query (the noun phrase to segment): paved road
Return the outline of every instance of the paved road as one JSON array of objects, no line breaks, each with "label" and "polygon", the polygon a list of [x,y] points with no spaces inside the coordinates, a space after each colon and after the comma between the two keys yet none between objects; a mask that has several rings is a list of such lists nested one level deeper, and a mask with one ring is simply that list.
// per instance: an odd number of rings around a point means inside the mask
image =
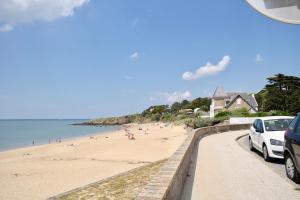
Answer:
[{"label": "paved road", "polygon": [[256,151],[251,152],[249,149],[248,138],[247,136],[241,138],[237,141],[241,147],[243,147],[244,150],[250,153],[257,159],[267,166],[273,171],[292,184],[296,187],[300,189],[300,185],[299,185],[288,179],[285,172],[285,168],[283,159],[274,159],[270,162],[268,162],[264,161],[262,154],[258,151],[254,150]]},{"label": "paved road", "polygon": [[[284,178],[262,161],[259,156],[249,152],[246,148],[242,148],[235,139],[238,137],[247,133],[247,131],[234,131],[210,136],[203,139],[198,145],[198,151],[195,152],[189,175],[185,184],[182,199],[185,200],[203,200],[201,199],[210,200],[226,199],[251,200],[269,199],[276,200],[287,200],[300,199],[300,191],[299,186]],[[274,163],[277,165],[282,168],[282,164]]]}]

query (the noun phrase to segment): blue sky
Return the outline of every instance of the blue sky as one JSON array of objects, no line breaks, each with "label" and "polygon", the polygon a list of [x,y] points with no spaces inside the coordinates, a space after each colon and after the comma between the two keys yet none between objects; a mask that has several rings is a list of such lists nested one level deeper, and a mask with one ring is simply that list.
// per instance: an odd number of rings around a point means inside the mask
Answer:
[{"label": "blue sky", "polygon": [[[176,100],[210,96],[216,86],[223,85],[227,91],[235,91],[258,92],[265,85],[267,77],[279,73],[300,76],[300,26],[286,24],[271,20],[254,11],[245,1],[235,0],[204,1],[162,0],[143,1],[139,0],[77,0],[80,4],[73,5],[61,4],[64,10],[50,16],[34,15],[32,11],[18,17],[14,16],[15,12],[9,12],[4,16],[0,16],[0,24],[2,28],[0,34],[0,118],[91,118],[105,116],[112,116],[139,112],[153,104],[169,104]],[[213,71],[195,74],[196,69],[206,67]],[[183,79],[184,72],[192,72],[194,78]],[[47,9],[45,5],[39,5],[38,9]],[[66,13],[65,7],[72,8]]]}]

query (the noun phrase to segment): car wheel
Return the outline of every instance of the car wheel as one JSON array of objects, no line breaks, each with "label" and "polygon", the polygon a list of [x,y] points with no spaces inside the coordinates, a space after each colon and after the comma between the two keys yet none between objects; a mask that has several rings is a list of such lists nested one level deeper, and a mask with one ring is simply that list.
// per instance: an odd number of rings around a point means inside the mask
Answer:
[{"label": "car wheel", "polygon": [[249,147],[250,151],[253,151],[254,149],[253,144],[251,138],[249,138]]},{"label": "car wheel", "polygon": [[290,155],[287,155],[285,158],[285,165],[286,173],[287,177],[297,183],[299,183],[300,181],[300,175],[296,168],[294,163]]},{"label": "car wheel", "polygon": [[265,161],[270,161],[270,158],[268,153],[267,146],[265,145],[263,145],[263,156]]}]

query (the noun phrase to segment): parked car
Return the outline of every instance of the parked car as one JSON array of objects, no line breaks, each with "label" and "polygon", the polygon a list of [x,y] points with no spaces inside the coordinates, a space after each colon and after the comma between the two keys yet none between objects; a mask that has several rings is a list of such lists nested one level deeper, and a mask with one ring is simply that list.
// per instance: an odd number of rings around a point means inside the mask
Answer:
[{"label": "parked car", "polygon": [[286,173],[288,177],[289,178],[297,183],[300,183],[300,114],[299,112],[295,119],[291,122],[285,134],[284,149],[284,156]]},{"label": "parked car", "polygon": [[293,117],[283,116],[274,116],[270,117],[264,117],[256,119],[250,129],[249,138],[249,147],[252,152],[255,149],[263,153],[264,160],[268,161],[272,158],[276,158],[283,159],[284,145],[284,137],[285,131],[288,127],[290,123],[293,119]]}]

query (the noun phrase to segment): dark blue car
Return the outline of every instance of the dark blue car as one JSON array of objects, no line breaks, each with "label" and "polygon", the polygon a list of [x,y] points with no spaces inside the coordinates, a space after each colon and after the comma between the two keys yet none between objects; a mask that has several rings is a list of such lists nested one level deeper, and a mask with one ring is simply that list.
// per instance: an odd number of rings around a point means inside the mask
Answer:
[{"label": "dark blue car", "polygon": [[295,119],[291,122],[285,134],[284,151],[284,156],[286,173],[289,179],[290,179],[297,183],[300,183],[300,114],[299,112]]}]

